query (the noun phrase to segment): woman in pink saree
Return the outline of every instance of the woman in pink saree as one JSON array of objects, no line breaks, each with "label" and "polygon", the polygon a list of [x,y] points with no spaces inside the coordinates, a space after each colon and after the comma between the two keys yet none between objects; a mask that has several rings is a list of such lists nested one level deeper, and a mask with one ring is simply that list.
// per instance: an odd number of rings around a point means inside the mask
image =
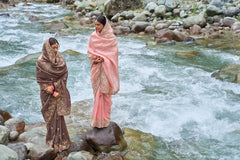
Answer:
[{"label": "woman in pink saree", "polygon": [[103,128],[108,126],[110,122],[111,105],[112,105],[111,95],[116,94],[119,90],[120,83],[119,79],[118,64],[118,45],[117,40],[109,23],[107,19],[103,16],[99,16],[95,22],[96,30],[91,34],[90,39],[88,45],[88,52],[89,58],[91,65],[91,80],[94,96],[94,103],[92,112],[91,123],[91,127]]}]

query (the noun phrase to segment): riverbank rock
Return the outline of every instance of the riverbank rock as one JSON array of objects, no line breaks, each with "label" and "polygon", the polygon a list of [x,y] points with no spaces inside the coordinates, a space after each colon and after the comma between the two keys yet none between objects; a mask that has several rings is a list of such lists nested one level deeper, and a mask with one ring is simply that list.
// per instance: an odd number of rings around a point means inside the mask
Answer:
[{"label": "riverbank rock", "polygon": [[105,128],[95,128],[97,127],[91,128],[87,131],[85,136],[86,138],[87,143],[93,148],[98,151],[108,153],[112,151],[123,151],[127,146],[127,144],[124,138],[123,137],[123,133],[119,126],[114,122],[110,122],[109,126]]},{"label": "riverbank rock", "polygon": [[134,10],[139,8],[143,6],[142,5],[141,0],[109,0],[107,1],[106,1],[104,5],[105,5],[105,9],[104,10],[105,15],[110,19],[116,14],[120,12],[122,12],[128,10]]},{"label": "riverbank rock", "polygon": [[1,160],[18,160],[18,156],[17,153],[8,147],[1,144],[0,145],[0,150]]},{"label": "riverbank rock", "polygon": [[196,15],[198,16],[193,16],[186,18],[183,22],[183,27],[185,28],[189,28],[194,25],[200,25],[198,26],[202,27],[206,26],[206,20],[203,15]]},{"label": "riverbank rock", "polygon": [[240,30],[240,22],[237,22],[233,23],[232,28],[231,26],[232,31],[236,31]]},{"label": "riverbank rock", "polygon": [[0,124],[0,144],[7,145],[9,141],[9,136],[10,132],[8,128],[4,126],[2,126]]},{"label": "riverbank rock", "polygon": [[154,149],[156,146],[156,140],[152,134],[142,132],[138,130],[134,130],[129,128],[124,128],[124,138],[126,139],[128,146],[126,150],[129,151],[126,155],[126,159],[133,160],[148,160],[152,159],[152,155],[154,154]]},{"label": "riverbank rock", "polygon": [[219,15],[223,14],[223,10],[218,7],[214,5],[209,5],[206,11],[206,13],[208,16],[212,16]]},{"label": "riverbank rock", "polygon": [[16,143],[11,143],[13,144],[9,144],[8,147],[17,153],[18,157],[18,160],[25,160],[27,157],[27,148],[24,144]]},{"label": "riverbank rock", "polygon": [[236,75],[237,77],[240,72],[240,65],[238,64],[235,64],[227,66],[212,74],[211,76],[224,81],[233,82],[238,82],[238,80],[236,80]]},{"label": "riverbank rock", "polygon": [[163,30],[159,30],[155,35],[155,37],[154,37],[156,42],[159,43],[163,43],[171,41],[176,41],[181,42],[185,39],[184,38],[188,37],[186,35],[180,32],[176,31],[172,31],[168,29],[161,29]]},{"label": "riverbank rock", "polygon": [[25,124],[25,122],[23,120],[19,119],[12,118],[8,120],[4,123],[6,127],[11,131],[9,132],[13,131],[16,131],[20,134],[24,132]]},{"label": "riverbank rock", "polygon": [[4,121],[4,122],[13,117],[6,111],[0,110],[0,115],[3,117]]},{"label": "riverbank rock", "polygon": [[222,26],[227,27],[232,27],[232,25],[236,22],[238,21],[234,18],[230,17],[225,17],[222,21]]}]

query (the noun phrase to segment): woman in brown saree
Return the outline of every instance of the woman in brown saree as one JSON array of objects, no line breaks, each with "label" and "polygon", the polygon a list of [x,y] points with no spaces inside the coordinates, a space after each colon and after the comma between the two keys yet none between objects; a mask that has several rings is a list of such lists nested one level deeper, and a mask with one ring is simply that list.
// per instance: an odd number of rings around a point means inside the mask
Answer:
[{"label": "woman in brown saree", "polygon": [[46,40],[43,46],[41,55],[38,59],[36,63],[36,73],[37,81],[40,87],[40,94],[42,106],[42,110],[41,111],[46,124],[47,129],[46,142],[47,145],[54,148],[57,152],[61,152],[68,149],[70,147],[71,143],[69,136],[64,118],[64,115],[70,114],[71,106],[70,96],[67,87],[66,89],[68,74],[68,70],[63,56],[58,53],[58,49],[59,45],[58,41],[54,38],[49,38],[51,39]]}]

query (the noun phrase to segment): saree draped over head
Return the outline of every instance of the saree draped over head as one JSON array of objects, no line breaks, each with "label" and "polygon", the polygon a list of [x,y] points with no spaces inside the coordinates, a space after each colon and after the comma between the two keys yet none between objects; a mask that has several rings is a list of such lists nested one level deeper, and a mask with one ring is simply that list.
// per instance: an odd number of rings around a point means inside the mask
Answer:
[{"label": "saree draped over head", "polygon": [[[101,33],[95,31],[91,34],[90,39],[88,45],[88,53],[91,64],[91,81],[94,94],[94,103],[91,120],[91,126],[100,128],[107,127],[110,122],[110,115],[112,102],[111,99],[111,95],[116,94],[119,90],[120,83],[119,79],[118,64],[118,45],[117,40],[109,23],[106,19],[106,23]],[[95,64],[92,58],[96,56],[100,56],[104,61],[101,63]]]},{"label": "saree draped over head", "polygon": [[[59,152],[69,148],[71,144],[69,136],[64,118],[64,115],[70,114],[71,106],[70,96],[67,87],[66,88],[68,74],[68,70],[64,59],[61,55],[57,53],[55,54],[52,49],[49,43],[49,39],[44,44],[42,49],[42,53],[38,59],[36,63],[36,73],[37,81],[40,86],[40,94],[42,106],[41,112],[46,123],[47,131],[46,140],[46,144],[53,148]],[[47,93],[45,90],[47,87],[52,85],[56,86],[55,87],[55,91],[59,93],[61,97],[56,98],[52,95]]]}]

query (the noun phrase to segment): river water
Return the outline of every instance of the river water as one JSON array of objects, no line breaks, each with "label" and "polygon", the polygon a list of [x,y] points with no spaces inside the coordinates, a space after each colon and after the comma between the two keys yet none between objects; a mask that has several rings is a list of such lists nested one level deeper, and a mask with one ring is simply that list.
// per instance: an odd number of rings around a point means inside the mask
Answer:
[{"label": "river water", "polygon": [[[159,140],[151,159],[184,159],[200,160],[204,159],[219,160],[235,160],[240,159],[240,109],[239,105],[240,97],[239,84],[221,81],[211,77],[212,73],[228,65],[239,64],[239,51],[231,49],[222,50],[211,47],[196,45],[189,46],[182,43],[171,46],[164,45],[146,46],[146,38],[125,36],[118,36],[119,50],[119,68],[121,84],[120,91],[117,95],[113,96],[113,102],[111,119],[121,126],[137,129],[154,135]],[[44,32],[46,28],[42,26],[40,22],[48,22],[59,19],[71,13],[57,5],[43,4],[33,4],[26,6],[22,2],[15,7],[0,13],[9,13],[10,17],[0,16],[0,108],[11,113],[13,117],[20,118],[29,123],[33,123],[43,121],[39,93],[39,88],[35,76],[35,66],[36,58],[20,64],[15,64],[16,61],[30,54],[41,52],[42,46],[45,40],[55,35],[50,33]],[[93,28],[79,30],[76,35],[57,37],[60,44],[60,52],[70,49],[82,53],[77,55],[62,54],[64,55],[69,71],[68,85],[72,102],[93,100],[93,95],[90,80],[90,68],[87,53],[87,44]],[[175,55],[180,51],[196,51],[200,53],[195,57],[185,58]],[[38,21],[33,22],[28,19],[33,15],[39,17]]]}]

